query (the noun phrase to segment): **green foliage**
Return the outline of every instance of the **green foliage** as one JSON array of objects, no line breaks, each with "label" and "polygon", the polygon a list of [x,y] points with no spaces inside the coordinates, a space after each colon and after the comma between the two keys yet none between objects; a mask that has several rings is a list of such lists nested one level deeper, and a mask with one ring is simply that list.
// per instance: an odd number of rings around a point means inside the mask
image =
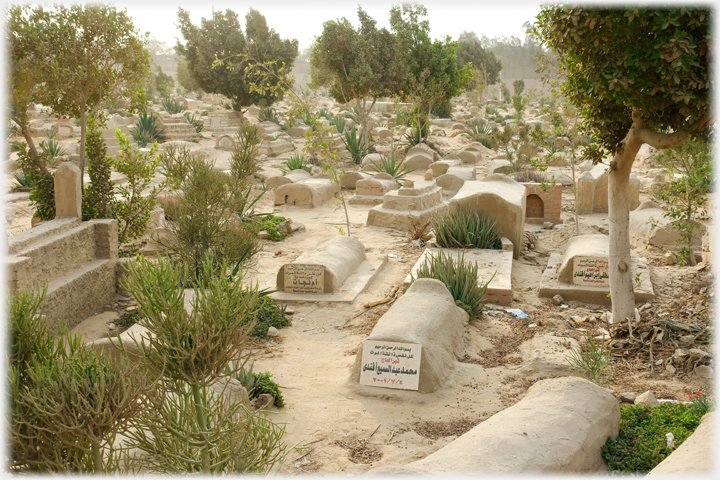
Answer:
[{"label": "green foliage", "polygon": [[373,170],[377,172],[387,173],[393,177],[396,181],[401,182],[405,176],[414,171],[414,169],[408,169],[404,163],[404,160],[399,160],[393,150],[389,156],[385,155],[380,155],[380,165],[374,161],[371,162]]},{"label": "green foliage", "polygon": [[281,241],[287,236],[286,232],[277,229],[278,225],[286,221],[285,217],[277,216],[270,214],[263,214],[261,215],[254,216],[244,221],[243,224],[249,231],[256,235],[261,231],[266,231],[270,236],[270,241]]},{"label": "green foliage", "polygon": [[194,115],[187,112],[184,115],[187,120],[191,124],[195,127],[196,133],[200,133],[203,130],[204,126],[202,120]]},{"label": "green foliage", "polygon": [[168,204],[166,210],[173,221],[168,224],[169,239],[165,245],[174,261],[188,270],[189,276],[186,281],[190,284],[202,284],[208,280],[200,276],[207,270],[203,265],[213,261],[213,275],[224,275],[223,264],[238,265],[251,258],[259,250],[257,237],[243,227],[238,215],[246,205],[249,192],[248,182],[213,168],[215,164],[195,155],[185,156],[175,171],[180,173],[172,178],[171,184],[183,192],[176,201]]},{"label": "green foliage", "polygon": [[10,348],[11,363],[8,377],[10,389],[9,442],[9,464],[14,472],[110,473],[118,471],[118,461],[123,453],[112,447],[115,436],[126,431],[129,420],[141,413],[153,391],[152,379],[141,365],[132,366],[127,360],[116,360],[104,355],[98,355],[82,341],[80,335],[65,336],[66,330],[56,337],[48,328],[42,315],[47,287],[34,291],[20,291],[9,298]]},{"label": "green foliage", "polygon": [[13,172],[13,178],[17,183],[11,187],[14,191],[21,188],[30,188],[32,185],[29,174],[25,168],[22,168],[20,172]]},{"label": "green foliage", "polygon": [[281,170],[282,174],[284,175],[290,171],[299,169],[302,170],[307,170],[307,163],[305,159],[303,154],[299,154],[295,153],[289,159],[285,161],[285,168]]},{"label": "green foliage", "polygon": [[254,380],[253,399],[262,394],[271,394],[274,398],[274,405],[278,407],[283,407],[285,404],[279,385],[271,379],[272,374],[268,372],[262,373],[253,373]]},{"label": "green foliage", "polygon": [[521,79],[513,81],[514,96],[518,96],[522,95],[522,93],[525,87],[525,83],[524,80]]},{"label": "green foliage", "polygon": [[[179,7],[178,12],[179,25],[184,41],[176,46],[176,52],[186,60],[189,73],[203,91],[210,93],[222,94],[231,99],[235,110],[239,111],[242,107],[260,103],[263,99],[269,105],[282,98],[284,90],[271,88],[288,81],[288,76],[298,52],[298,40],[282,40],[276,31],[268,27],[265,17],[251,7],[245,18],[245,33],[243,33],[236,13],[228,9],[224,12],[215,11],[212,19],[203,18],[199,26],[193,25],[189,12]],[[266,77],[260,91],[251,88],[251,84],[255,82],[258,63],[272,71],[273,75]]]},{"label": "green foliage", "polygon": [[512,98],[513,106],[516,112],[515,116],[518,121],[522,121],[523,112],[527,102],[526,98],[525,98],[520,95],[514,95]]},{"label": "green foliage", "polygon": [[[188,92],[197,92],[199,88],[198,83],[194,80],[189,71],[187,62],[181,59],[177,63],[176,75],[177,79],[179,85]],[[202,98],[202,96],[198,96],[198,100]]]},{"label": "green foliage", "polygon": [[[42,141],[38,144],[43,151],[44,155],[48,160],[49,163],[55,158],[66,154],[66,152],[57,140],[53,140],[52,137],[48,137],[48,142]],[[51,132],[51,130],[47,130],[46,132]],[[53,134],[54,137],[54,131]]]},{"label": "green foliage", "polygon": [[673,178],[676,172],[682,175],[681,179],[661,183],[655,187],[653,193],[668,206],[664,216],[672,221],[671,226],[680,234],[677,242],[681,247],[678,257],[679,264],[695,265],[694,252],[694,242],[699,234],[700,226],[697,221],[697,216],[703,216],[707,214],[707,195],[711,189],[714,174],[711,169],[712,156],[709,143],[698,140],[690,140],[674,148],[665,150],[655,158],[659,166]]},{"label": "green foliage", "polygon": [[[155,77],[155,85],[159,94],[163,97],[167,97],[172,95],[174,88],[175,81],[172,76],[164,73],[161,67],[157,66],[157,73]],[[178,112],[172,111],[166,110],[170,113],[180,113]],[[164,106],[164,100],[163,103]]]},{"label": "green foliage", "polygon": [[[492,132],[491,127],[487,124],[473,124],[465,128],[464,132],[469,135],[471,140],[474,141],[480,142],[488,148],[494,149],[493,147],[488,145],[494,145],[494,142],[491,136]],[[483,143],[485,141],[488,144]]]},{"label": "green foliage", "polygon": [[483,301],[489,284],[495,275],[482,286],[478,286],[478,268],[477,263],[465,263],[464,253],[455,259],[449,254],[445,254],[441,249],[433,254],[428,256],[425,261],[417,270],[413,280],[420,278],[433,278],[439,280],[445,284],[456,302],[460,301],[464,305],[463,309],[469,308],[471,317],[477,319],[481,318],[483,307]]},{"label": "green foliage", "polygon": [[161,103],[164,110],[171,114],[177,114],[182,112],[186,109],[183,104],[170,97],[166,96],[166,97],[162,99]]},{"label": "green foliage", "polygon": [[[647,473],[660,463],[687,439],[692,434],[699,424],[701,416],[683,404],[665,403],[653,408],[639,405],[635,406],[620,407],[621,414],[619,436],[613,439],[608,439],[601,449],[603,457],[607,463],[609,472],[637,473],[642,474]],[[672,433],[674,438],[674,448],[668,446],[666,434]]]},{"label": "green foliage", "polygon": [[345,131],[341,138],[352,158],[352,163],[359,164],[368,153],[372,145],[367,145],[366,139],[362,135],[358,133],[357,129],[354,125],[351,129]]},{"label": "green foliage", "polygon": [[[122,286],[136,298],[142,317],[138,323],[149,330],[149,344],[136,342],[139,356],[153,369],[162,373],[160,386],[166,394],[153,403],[128,434],[128,446],[143,451],[139,460],[145,472],[166,473],[199,472],[206,473],[265,473],[286,456],[286,448],[282,441],[284,429],[267,420],[263,414],[249,411],[243,408],[240,397],[225,389],[220,381],[231,376],[249,360],[248,339],[253,326],[246,319],[257,311],[258,294],[256,287],[243,285],[244,268],[236,276],[216,275],[216,263],[210,260],[202,266],[203,272],[199,275],[207,280],[202,288],[195,287],[190,310],[185,309],[183,283],[186,274],[167,258],[154,262],[142,261],[128,264],[128,275]],[[221,262],[218,270],[225,272],[230,268],[226,262]]]},{"label": "green foliage", "polygon": [[343,134],[345,130],[346,124],[346,118],[338,115],[339,116],[334,116],[330,121],[330,125],[334,126],[337,133]]},{"label": "green foliage", "polygon": [[125,312],[120,315],[120,319],[117,323],[117,326],[122,328],[127,329],[136,324],[140,320],[141,316],[139,310],[136,309],[129,312]]},{"label": "green foliage", "polygon": [[479,78],[476,74],[466,86],[466,90],[470,91],[478,87],[480,83],[479,79],[481,78],[483,86],[494,85],[498,79],[499,73],[502,69],[502,63],[498,60],[493,52],[483,47],[481,43],[477,38],[471,38],[461,35],[458,44],[456,52],[457,62],[457,67],[461,68],[468,63],[471,63],[474,72],[481,74]]},{"label": "green foliage", "polygon": [[139,152],[116,126],[115,133],[120,149],[117,159],[112,161],[112,166],[117,172],[126,176],[129,181],[115,186],[115,196],[120,198],[113,206],[114,216],[118,221],[119,244],[124,244],[142,236],[146,231],[151,217],[151,213],[155,206],[157,197],[164,187],[165,181],[150,188],[157,169],[160,164],[160,159],[157,153],[157,145],[153,144],[149,152]]},{"label": "green foliage", "polygon": [[140,147],[145,148],[149,144],[157,142],[162,142],[165,138],[163,134],[164,130],[159,127],[160,119],[155,113],[151,113],[141,112],[139,116],[138,122],[129,130],[135,141]]},{"label": "green foliage", "polygon": [[713,411],[717,408],[713,399],[712,401],[706,393],[705,395],[701,392],[694,395],[690,395],[691,404],[690,408],[693,413],[700,417],[711,411]]},{"label": "green foliage", "polygon": [[457,209],[440,216],[435,222],[434,231],[438,246],[446,248],[461,248],[502,249],[502,242],[495,223],[485,213],[479,214],[475,209]]},{"label": "green foliage", "polygon": [[264,107],[259,109],[258,118],[259,121],[268,121],[274,123],[279,126],[281,125],[280,115],[272,107]]},{"label": "green foliage", "polygon": [[193,152],[188,146],[181,146],[174,144],[170,144],[159,156],[161,167],[160,172],[167,178],[168,186],[171,191],[178,190],[187,176],[190,166],[191,159],[196,158],[203,159],[203,156]]},{"label": "green foliage", "polygon": [[585,341],[579,350],[572,350],[566,357],[566,362],[570,365],[571,369],[584,378],[602,387],[611,379],[613,374],[612,362],[612,354],[609,348],[606,349],[604,339],[598,343],[588,331],[585,336]]},{"label": "green foliage", "polygon": [[35,208],[35,217],[42,221],[51,220],[55,218],[54,175],[46,167],[46,158],[44,155],[33,157],[32,153],[22,141],[18,146],[18,162],[23,170],[25,177],[31,186],[31,189],[29,198],[31,206]]},{"label": "green foliage", "polygon": [[253,337],[265,338],[270,327],[278,329],[285,327],[291,326],[291,321],[285,316],[285,307],[280,308],[274,299],[267,295],[258,298],[257,305],[257,309],[255,313],[247,317],[245,321],[249,325],[253,325],[251,335]]},{"label": "green foliage", "polygon": [[435,104],[431,109],[430,113],[436,117],[441,118],[451,118],[452,110],[453,107],[449,99],[445,99]]},{"label": "green foliage", "polygon": [[330,120],[333,118],[333,115],[329,109],[325,108],[321,108],[318,112],[318,114],[319,116],[327,119]]},{"label": "green foliage", "polygon": [[511,94],[509,90],[505,84],[501,80],[500,85],[501,93],[503,98],[503,102],[507,104],[511,102]]},{"label": "green foliage", "polygon": [[86,140],[86,156],[88,164],[88,174],[90,178],[90,184],[85,186],[82,201],[83,220],[96,219],[106,219],[113,218],[114,194],[114,185],[111,181],[111,165],[112,159],[108,157],[105,142],[102,137],[101,129],[104,125],[103,119],[96,116],[90,116],[87,121]]},{"label": "green foliage", "polygon": [[[555,53],[562,80],[558,85],[563,96],[581,111],[583,131],[598,139],[599,146],[613,155],[620,141],[626,136],[632,124],[632,109],[636,109],[639,116],[651,130],[658,131],[670,128],[674,131],[685,131],[709,111],[711,15],[707,8],[690,7],[678,8],[646,8],[641,6],[624,8],[597,8],[547,6],[541,10],[534,28],[535,34]],[[615,52],[612,58],[607,57],[608,50]]]},{"label": "green foliage", "polygon": [[257,163],[258,145],[262,136],[261,130],[259,126],[248,122],[242,122],[238,128],[238,140],[231,154],[231,174],[236,178],[240,180],[245,180],[253,177],[259,168]]}]

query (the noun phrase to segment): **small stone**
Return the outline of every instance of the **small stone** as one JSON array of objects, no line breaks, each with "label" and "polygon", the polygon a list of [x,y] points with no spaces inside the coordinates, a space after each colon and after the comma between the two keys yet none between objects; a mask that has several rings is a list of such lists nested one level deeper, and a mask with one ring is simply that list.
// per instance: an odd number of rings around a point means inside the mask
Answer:
[{"label": "small stone", "polygon": [[556,305],[560,305],[564,303],[566,303],[565,302],[562,296],[558,294],[552,297],[553,303]]},{"label": "small stone", "polygon": [[299,222],[293,222],[288,222],[287,233],[293,233],[300,230],[304,230],[305,228],[304,224],[303,224]]},{"label": "small stone", "polygon": [[403,187],[408,188],[413,188],[414,186],[414,182],[411,180],[407,180],[406,178],[403,183]]},{"label": "small stone", "polygon": [[543,224],[543,228],[547,230],[553,229],[553,228],[555,224],[551,222],[544,222]]},{"label": "small stone", "polygon": [[278,330],[274,327],[270,326],[267,333],[267,336],[272,337],[276,337],[280,336],[280,334]]},{"label": "small stone", "polygon": [[260,394],[255,400],[254,406],[256,410],[263,409],[267,409],[271,408],[275,400],[273,396],[269,394]]},{"label": "small stone", "polygon": [[432,171],[430,171],[430,170],[426,172],[424,176],[424,180],[429,181],[433,180],[433,176]]},{"label": "small stone", "polygon": [[695,335],[682,335],[684,336],[680,336],[679,339],[682,343],[692,343],[695,339],[696,338]]},{"label": "small stone", "polygon": [[676,373],[676,368],[671,364],[667,363],[665,366],[665,371],[670,374],[673,375]]},{"label": "small stone", "polygon": [[296,311],[291,307],[286,307],[284,312],[286,316],[287,315],[291,315],[295,314]]},{"label": "small stone", "polygon": [[637,397],[635,393],[631,392],[624,392],[619,395],[619,399],[623,402],[628,403],[632,403],[634,404]]},{"label": "small stone", "polygon": [[711,367],[704,365],[700,365],[695,367],[693,371],[693,376],[697,379],[703,381],[713,381],[713,370]]},{"label": "small stone", "polygon": [[676,264],[677,260],[675,254],[672,252],[666,252],[664,256],[664,260],[666,265],[672,265]]},{"label": "small stone", "polygon": [[116,327],[114,323],[110,323],[109,326],[109,330],[114,331]]},{"label": "small stone", "polygon": [[270,235],[266,230],[263,230],[258,233],[258,238],[261,239],[270,239],[271,236]]},{"label": "small stone", "polygon": [[138,308],[135,304],[135,306],[130,306],[126,308],[127,313],[128,312],[131,312],[137,309]]},{"label": "small stone", "polygon": [[659,403],[656,398],[651,391],[647,391],[637,397],[634,402],[635,405],[644,405],[650,407],[655,407],[659,405]]}]

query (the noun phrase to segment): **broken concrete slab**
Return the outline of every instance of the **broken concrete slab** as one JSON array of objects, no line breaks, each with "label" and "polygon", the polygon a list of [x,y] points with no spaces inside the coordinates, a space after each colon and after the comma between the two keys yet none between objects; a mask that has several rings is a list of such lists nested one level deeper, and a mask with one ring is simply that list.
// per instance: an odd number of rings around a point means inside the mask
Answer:
[{"label": "broken concrete slab", "polygon": [[550,335],[537,335],[522,343],[519,348],[523,361],[523,365],[518,371],[524,378],[532,379],[546,377],[573,376],[573,371],[568,364],[566,357],[574,350],[579,351],[580,346],[576,339],[569,337],[561,337]]},{"label": "broken concrete slab", "polygon": [[288,205],[312,208],[322,205],[336,196],[340,190],[339,184],[329,178],[317,177],[312,177],[297,182],[281,185],[276,189],[274,201],[274,205]]},{"label": "broken concrete slab", "polygon": [[[443,283],[434,279],[420,279],[413,284],[378,321],[367,339],[372,349],[373,343],[392,342],[422,346],[419,372],[405,376],[417,375],[418,393],[431,393],[442,387],[455,366],[456,356],[461,354],[463,333],[468,321],[468,313],[456,306],[452,296]],[[361,377],[361,372],[365,367],[362,361],[363,349],[360,349],[351,368],[350,384],[360,391],[370,391],[376,388],[359,384]]]},{"label": "broken concrete slab", "polygon": [[428,257],[437,255],[440,250],[446,255],[456,259],[462,255],[466,263],[476,263],[478,267],[478,285],[483,285],[490,280],[484,302],[502,305],[510,305],[512,296],[512,274],[513,258],[512,245],[508,239],[504,239],[504,250],[468,249],[453,249],[432,247],[425,250],[404,280],[403,286],[409,286],[413,278],[417,279],[417,270],[424,264]]}]

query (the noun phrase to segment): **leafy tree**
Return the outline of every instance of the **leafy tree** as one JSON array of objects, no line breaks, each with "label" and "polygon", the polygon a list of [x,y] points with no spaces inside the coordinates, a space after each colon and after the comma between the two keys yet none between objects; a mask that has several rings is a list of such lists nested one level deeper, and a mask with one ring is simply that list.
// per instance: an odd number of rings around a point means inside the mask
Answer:
[{"label": "leafy tree", "polygon": [[674,221],[673,225],[680,235],[678,242],[681,246],[678,263],[695,265],[694,242],[699,232],[696,217],[707,213],[706,203],[708,194],[711,188],[711,154],[709,142],[692,139],[671,149],[665,150],[656,157],[657,162],[666,172],[672,176],[676,173],[681,173],[681,179],[659,184],[654,191],[655,195],[667,205],[668,209],[664,216]]},{"label": "leafy tree", "polygon": [[167,97],[171,95],[174,88],[175,83],[173,78],[169,75],[164,73],[161,67],[157,66],[157,73],[154,80],[157,89],[159,93],[162,97]]},{"label": "leafy tree", "polygon": [[706,8],[685,7],[673,9],[636,7],[595,9],[589,7],[543,7],[538,17],[534,31],[548,47],[558,55],[558,67],[563,76],[560,84],[561,92],[581,113],[583,131],[592,135],[598,142],[585,150],[585,155],[597,162],[606,154],[613,155],[609,166],[610,286],[614,317],[617,322],[634,317],[634,297],[630,266],[629,213],[629,178],[634,160],[641,146],[646,143],[658,149],[672,148],[693,137],[705,134],[710,122],[709,71],[710,11]]},{"label": "leafy tree", "polygon": [[85,147],[87,118],[101,107],[110,98],[128,100],[130,111],[138,111],[145,103],[141,85],[149,72],[149,58],[142,41],[126,11],[117,11],[114,7],[99,4],[95,5],[73,5],[68,8],[61,5],[48,14],[51,21],[41,32],[45,41],[51,43],[44,61],[49,67],[43,69],[42,102],[51,107],[55,113],[73,116],[80,119],[80,170],[85,173]]},{"label": "leafy tree", "polygon": [[[324,23],[322,36],[318,37],[311,53],[311,64],[312,88],[323,86],[328,87],[331,95],[339,101],[345,103],[355,99],[360,119],[361,133],[366,149],[368,144],[367,122],[369,113],[378,98],[394,95],[398,92],[403,79],[403,71],[400,57],[397,50],[394,35],[384,28],[377,30],[376,21],[358,6],[359,27],[355,30],[347,19],[331,20]],[[370,99],[371,103],[369,108],[365,105]]]},{"label": "leafy tree", "polygon": [[198,84],[189,73],[187,62],[181,59],[177,62],[177,68],[176,73],[178,84],[184,89],[188,92],[196,92],[199,88]]},{"label": "leafy tree", "polygon": [[[502,62],[498,60],[493,52],[483,47],[475,33],[465,31],[460,35],[456,52],[458,69],[471,62],[475,78],[478,73],[482,74],[483,86],[493,85],[497,82],[499,74],[502,69]],[[467,90],[472,90],[479,84],[478,79],[474,78],[466,85]]]},{"label": "leafy tree", "polygon": [[[246,16],[245,34],[241,28],[237,14],[228,9],[225,13],[215,12],[212,19],[202,19],[199,27],[191,23],[189,11],[178,8],[179,26],[186,44],[178,43],[175,50],[186,60],[190,75],[204,91],[224,95],[231,99],[235,110],[263,101],[268,105],[282,98],[282,90],[275,89],[259,92],[250,88],[253,77],[249,76],[251,65],[255,63],[275,62],[272,67],[276,75],[267,77],[274,87],[290,71],[298,52],[298,40],[281,39],[274,29],[270,29],[264,16],[252,8]],[[218,61],[222,62],[222,68],[216,68]]]},{"label": "leafy tree", "polygon": [[406,68],[406,77],[401,93],[401,98],[412,101],[418,106],[417,125],[424,123],[421,117],[426,117],[436,104],[460,94],[472,77],[472,66],[467,64],[460,69],[457,64],[456,53],[457,44],[448,37],[443,41],[438,40],[432,41],[429,36],[430,26],[427,18],[427,9],[421,5],[404,4],[400,7],[393,6],[390,13],[390,24],[395,36],[399,51]]},{"label": "leafy tree", "polygon": [[99,115],[93,115],[87,121],[86,156],[88,160],[88,172],[90,179],[90,184],[85,187],[82,200],[83,220],[98,218],[102,219],[113,218],[114,189],[111,180],[111,160],[107,154],[107,149],[100,130],[104,125],[104,118]]}]

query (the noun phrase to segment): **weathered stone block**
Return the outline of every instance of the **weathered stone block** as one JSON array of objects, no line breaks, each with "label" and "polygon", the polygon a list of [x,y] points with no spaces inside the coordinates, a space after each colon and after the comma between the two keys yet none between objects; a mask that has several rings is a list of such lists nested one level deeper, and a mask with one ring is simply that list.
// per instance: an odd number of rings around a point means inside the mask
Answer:
[{"label": "weathered stone block", "polygon": [[304,180],[279,186],[276,190],[275,195],[274,204],[279,206],[283,204],[313,208],[321,205],[335,197],[340,190],[340,185],[328,178],[313,177]]},{"label": "weathered stone block", "polygon": [[55,196],[56,218],[71,217],[82,218],[81,174],[80,169],[74,164],[70,162],[66,162],[61,164],[55,172],[54,181]]}]

